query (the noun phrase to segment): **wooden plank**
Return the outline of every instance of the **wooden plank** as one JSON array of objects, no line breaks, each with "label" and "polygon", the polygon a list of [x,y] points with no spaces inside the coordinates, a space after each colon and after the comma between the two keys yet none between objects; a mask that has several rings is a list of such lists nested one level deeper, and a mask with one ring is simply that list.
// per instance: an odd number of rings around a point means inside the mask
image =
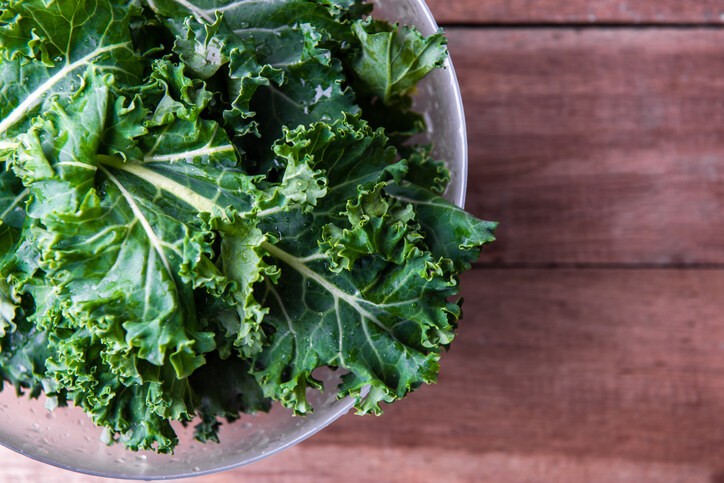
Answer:
[{"label": "wooden plank", "polygon": [[687,264],[724,262],[724,42],[724,30],[594,29],[449,29],[450,49],[458,74],[465,104],[470,144],[470,169],[467,207],[480,217],[501,221],[499,240],[483,260],[507,263],[610,263]]},{"label": "wooden plank", "polygon": [[644,23],[667,24],[695,23],[718,24],[724,20],[724,6],[719,0],[699,0],[695,1],[675,0],[639,0],[633,1],[611,0],[567,0],[563,1],[549,0],[426,0],[429,6],[439,23],[486,24],[551,23]]},{"label": "wooden plank", "polygon": [[499,453],[514,456],[544,455],[570,458],[638,462],[644,467],[650,462],[700,466],[713,471],[724,467],[724,317],[724,271],[666,270],[485,270],[477,270],[464,279],[466,306],[459,337],[443,362],[438,386],[423,388],[404,403],[389,408],[386,415],[363,425],[352,417],[344,419],[309,442],[315,444],[421,446],[433,445],[440,450],[465,451],[481,455]]},{"label": "wooden plank", "polygon": [[[380,483],[438,482],[463,483],[496,482],[542,482],[578,483],[584,481],[591,483],[665,483],[669,482],[694,483],[712,483],[711,472],[700,466],[657,463],[641,464],[618,460],[577,459],[568,457],[513,455],[502,453],[475,455],[460,451],[408,448],[316,446],[302,444],[280,454],[247,467],[222,473],[194,478],[193,483],[337,483],[341,481],[353,481],[357,483]],[[85,476],[42,465],[4,448],[0,447],[0,460],[3,464],[3,472],[0,476],[1,483],[112,483],[120,480]],[[183,483],[189,480],[165,480]]]},{"label": "wooden plank", "polygon": [[[349,415],[290,451],[241,469],[198,479],[207,483],[239,481],[313,483],[331,483],[350,477],[361,482],[449,481],[454,482],[503,481],[510,483],[540,481],[580,482],[724,482],[724,326],[724,270],[534,270],[480,269],[467,274],[463,281],[466,317],[451,350],[443,359],[439,385],[425,387],[390,408],[380,418]],[[94,478],[79,477],[1,452],[4,477],[18,481],[96,482]]]}]

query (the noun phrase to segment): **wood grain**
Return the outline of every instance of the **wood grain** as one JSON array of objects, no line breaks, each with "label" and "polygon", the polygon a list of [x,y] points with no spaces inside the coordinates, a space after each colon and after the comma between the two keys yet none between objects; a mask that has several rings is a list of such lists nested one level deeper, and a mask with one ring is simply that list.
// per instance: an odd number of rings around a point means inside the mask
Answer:
[{"label": "wood grain", "polygon": [[724,271],[671,270],[484,270],[477,270],[465,279],[466,307],[459,338],[443,362],[438,386],[426,387],[403,404],[389,408],[386,415],[363,426],[348,417],[316,437],[310,444],[421,446],[432,444],[441,450],[466,451],[482,455],[499,452],[510,455],[548,455],[630,461],[701,465],[712,470],[724,470],[724,297]]},{"label": "wood grain", "polygon": [[527,24],[552,23],[556,24],[573,23],[643,23],[666,24],[699,23],[718,24],[722,22],[724,15],[724,5],[718,0],[698,0],[694,1],[676,0],[532,0],[426,0],[438,22],[448,24],[460,23],[467,24]]},{"label": "wood grain", "polygon": [[[661,463],[639,463],[622,460],[579,458],[551,455],[515,455],[499,452],[480,455],[463,451],[451,451],[432,448],[371,448],[328,446],[313,446],[303,444],[248,467],[196,478],[165,481],[203,483],[338,483],[343,480],[358,483],[407,483],[411,482],[490,483],[532,482],[589,483],[717,483],[711,477],[711,472],[702,466]],[[0,446],[0,459],[3,469],[0,479],[4,483],[112,483],[120,480],[84,476],[33,462]]]},{"label": "wood grain", "polygon": [[548,29],[449,29],[450,46],[464,98],[470,144],[470,168],[467,208],[482,218],[500,220],[499,240],[483,260],[511,264],[585,263],[620,264],[699,264],[724,263],[724,30]]},{"label": "wood grain", "polygon": [[[248,467],[198,479],[210,483],[238,481],[271,482],[332,483],[354,476],[354,481],[369,482],[449,481],[454,482],[719,482],[724,481],[724,298],[724,272],[708,270],[547,270],[477,269],[463,279],[466,315],[451,351],[443,359],[439,384],[421,389],[406,400],[390,407],[381,418],[348,416],[293,449]],[[62,481],[69,483],[100,481],[47,467],[1,452],[4,481]]]}]

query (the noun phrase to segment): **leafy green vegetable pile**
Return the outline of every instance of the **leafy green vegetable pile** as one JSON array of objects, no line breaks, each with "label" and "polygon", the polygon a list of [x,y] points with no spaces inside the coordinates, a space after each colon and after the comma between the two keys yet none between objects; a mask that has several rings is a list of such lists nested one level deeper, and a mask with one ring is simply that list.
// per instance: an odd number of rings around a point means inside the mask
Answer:
[{"label": "leafy green vegetable pile", "polygon": [[322,366],[345,369],[338,396],[354,396],[359,413],[380,413],[380,402],[392,402],[424,383],[435,382],[441,350],[451,342],[461,306],[450,299],[458,290],[458,277],[478,256],[481,245],[492,240],[495,224],[478,220],[440,198],[449,177],[442,163],[430,159],[430,148],[405,142],[425,128],[422,117],[410,110],[413,86],[446,58],[443,35],[423,37],[415,30],[364,18],[371,8],[357,0],[146,0],[0,0],[0,236],[0,377],[34,397],[44,392],[53,403],[78,405],[127,448],[171,452],[178,441],[169,421],[196,421],[196,438],[215,441],[220,419],[236,420],[241,413],[267,409],[272,399],[302,415],[312,410],[305,396],[307,388],[322,388],[311,372]]}]

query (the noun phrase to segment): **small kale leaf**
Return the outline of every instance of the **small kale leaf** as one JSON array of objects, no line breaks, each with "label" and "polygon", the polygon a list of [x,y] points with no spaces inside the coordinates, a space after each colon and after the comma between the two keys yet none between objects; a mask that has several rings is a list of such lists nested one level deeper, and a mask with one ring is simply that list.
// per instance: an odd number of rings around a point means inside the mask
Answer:
[{"label": "small kale leaf", "polygon": [[361,50],[354,63],[355,71],[373,93],[386,104],[390,104],[408,95],[418,82],[436,67],[441,67],[447,55],[446,40],[441,31],[425,38],[414,28],[389,24],[385,22],[370,18],[353,23],[353,30],[361,45]]}]

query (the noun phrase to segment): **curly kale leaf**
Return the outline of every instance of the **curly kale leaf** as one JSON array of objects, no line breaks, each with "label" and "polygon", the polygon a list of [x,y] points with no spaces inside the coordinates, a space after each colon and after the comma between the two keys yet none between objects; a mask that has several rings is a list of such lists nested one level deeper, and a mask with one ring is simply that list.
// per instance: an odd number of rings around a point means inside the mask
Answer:
[{"label": "curly kale leaf", "polygon": [[39,0],[7,1],[0,15],[0,140],[11,137],[27,128],[29,120],[44,110],[48,103],[72,94],[78,87],[78,77],[90,69],[113,74],[120,80],[134,83],[139,81],[143,64],[134,52],[129,27],[131,19],[140,12],[133,1],[112,2],[108,0],[57,0],[50,2]]},{"label": "curly kale leaf", "polygon": [[[458,291],[453,260],[438,257],[426,250],[413,207],[387,195],[384,188],[401,182],[406,171],[405,161],[395,162],[395,152],[381,131],[375,131],[357,118],[331,125],[321,124],[288,132],[275,151],[289,159],[303,159],[314,169],[323,170],[327,179],[327,194],[310,210],[286,210],[263,222],[280,241],[264,246],[282,272],[276,283],[266,282],[265,302],[271,309],[264,321],[273,327],[273,342],[254,359],[254,372],[267,394],[302,414],[310,409],[305,397],[306,387],[320,387],[311,375],[315,368],[327,365],[344,367],[349,372],[340,388],[340,394],[357,396],[360,411],[380,412],[380,401],[392,402],[423,383],[434,382],[437,373],[440,346],[450,343],[454,321],[459,315],[459,305],[446,300]],[[367,385],[374,387],[367,399],[362,399],[361,391]]]},{"label": "curly kale leaf", "polygon": [[[156,0],[148,3],[166,22],[177,37],[175,46],[181,58],[204,77],[212,76],[224,64],[229,70],[228,95],[230,106],[223,114],[227,126],[234,128],[237,139],[249,133],[261,137],[259,143],[250,138],[244,142],[244,148],[258,159],[252,160],[262,172],[270,167],[271,160],[267,153],[270,146],[282,134],[282,127],[294,128],[319,121],[333,122],[346,113],[357,112],[353,92],[346,85],[341,61],[332,54],[340,43],[351,44],[355,41],[348,19],[333,14],[344,7],[352,8],[356,2],[345,5],[327,5],[306,0],[243,1],[226,3],[222,7],[216,2],[199,0],[180,2]],[[188,15],[181,24],[179,15]]]},{"label": "curly kale leaf", "polygon": [[58,288],[59,298],[66,316],[79,327],[86,327],[97,336],[103,336],[109,353],[138,358],[159,366],[169,361],[179,377],[184,377],[204,363],[202,354],[213,349],[213,335],[198,327],[192,295],[194,284],[221,283],[221,274],[207,273],[212,265],[208,259],[210,233],[191,230],[164,207],[146,202],[135,194],[107,167],[100,163],[99,150],[111,106],[111,77],[92,76],[66,109],[53,104],[44,121],[23,136],[15,168],[32,195],[27,215],[39,221],[29,229],[40,254],[40,267]]}]

